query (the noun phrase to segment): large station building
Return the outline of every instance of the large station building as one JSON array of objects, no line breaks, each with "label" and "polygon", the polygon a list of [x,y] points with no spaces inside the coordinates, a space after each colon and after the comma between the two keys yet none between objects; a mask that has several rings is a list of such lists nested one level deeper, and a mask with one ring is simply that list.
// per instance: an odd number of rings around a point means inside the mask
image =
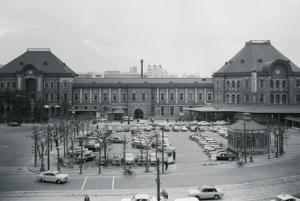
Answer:
[{"label": "large station building", "polygon": [[[199,119],[206,119],[211,116],[215,118],[217,114],[229,112],[239,112],[274,113],[279,112],[288,115],[298,115],[300,108],[300,68],[271,45],[270,41],[249,41],[239,52],[228,61],[210,78],[144,78],[142,74],[140,78],[79,78],[77,74],[60,59],[53,54],[49,49],[29,49],[23,54],[2,67],[0,71],[0,91],[3,92],[8,89],[13,90],[25,90],[29,95],[31,103],[25,114],[31,114],[38,109],[44,108],[53,116],[75,111],[76,116],[86,113],[97,114],[104,118],[121,119],[124,115],[136,118],[147,118],[151,117],[169,119],[179,118],[184,119],[191,119],[195,117]],[[0,116],[8,116],[14,108],[10,103],[4,103],[0,110]]]}]

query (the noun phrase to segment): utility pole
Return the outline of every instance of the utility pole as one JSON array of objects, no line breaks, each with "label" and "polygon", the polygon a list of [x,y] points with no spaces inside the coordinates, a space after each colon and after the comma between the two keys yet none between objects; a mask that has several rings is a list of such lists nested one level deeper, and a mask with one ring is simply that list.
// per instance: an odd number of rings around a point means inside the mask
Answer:
[{"label": "utility pole", "polygon": [[157,169],[156,167],[157,171],[157,180],[156,178],[157,184],[157,201],[158,201],[162,200],[160,198],[160,178],[159,163],[159,158],[156,158],[157,162]]},{"label": "utility pole", "polygon": [[35,134],[34,140],[35,138],[35,168],[37,165],[37,132],[35,131],[34,136]]},{"label": "utility pole", "polygon": [[49,134],[50,130],[49,132],[50,128],[48,127],[50,127],[48,124],[47,129],[47,148],[48,152],[47,150],[48,154],[47,152],[48,160],[47,169],[50,170],[50,154],[49,145],[50,137],[49,139],[50,132]]},{"label": "utility pole", "polygon": [[246,134],[245,127],[246,125],[244,120],[244,152],[245,162],[246,165],[247,161],[247,157],[246,154],[247,156],[246,151]]},{"label": "utility pole", "polygon": [[162,173],[164,173],[164,126],[162,126]]},{"label": "utility pole", "polygon": [[99,138],[98,141],[100,146],[99,149],[99,174],[101,174],[101,152],[102,144]]}]

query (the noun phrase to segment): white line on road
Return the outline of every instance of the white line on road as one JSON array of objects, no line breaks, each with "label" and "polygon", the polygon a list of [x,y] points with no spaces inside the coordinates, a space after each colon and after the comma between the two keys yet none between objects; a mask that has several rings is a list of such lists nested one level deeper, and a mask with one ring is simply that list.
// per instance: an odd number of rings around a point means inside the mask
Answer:
[{"label": "white line on road", "polygon": [[115,176],[113,176],[112,185],[112,189],[114,189],[114,182]]},{"label": "white line on road", "polygon": [[83,189],[85,184],[88,177],[86,177],[81,189],[82,191]]}]

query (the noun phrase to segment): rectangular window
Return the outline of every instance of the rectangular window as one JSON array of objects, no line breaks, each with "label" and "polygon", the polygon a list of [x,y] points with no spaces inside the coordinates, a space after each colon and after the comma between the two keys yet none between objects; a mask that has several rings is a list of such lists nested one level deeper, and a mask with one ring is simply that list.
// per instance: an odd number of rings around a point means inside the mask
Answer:
[{"label": "rectangular window", "polygon": [[5,84],[2,80],[1,84],[1,88],[5,88]]},{"label": "rectangular window", "polygon": [[249,94],[245,94],[245,102],[249,102],[250,101]]},{"label": "rectangular window", "polygon": [[63,84],[64,88],[68,88],[68,81],[64,81]]},{"label": "rectangular window", "polygon": [[7,88],[11,88],[11,83],[8,81],[6,84]]},{"label": "rectangular window", "polygon": [[198,100],[202,101],[203,100],[203,96],[202,92],[200,93],[198,93]]},{"label": "rectangular window", "polygon": [[237,88],[240,88],[240,81],[238,79],[237,84]]},{"label": "rectangular window", "polygon": [[145,101],[146,99],[146,95],[143,91],[142,96],[142,101]]},{"label": "rectangular window", "polygon": [[264,80],[259,80],[259,88],[264,88]]},{"label": "rectangular window", "polygon": [[296,79],[295,82],[295,86],[296,88],[300,88],[300,79]]},{"label": "rectangular window", "polygon": [[116,101],[117,99],[117,93],[115,91],[113,94],[113,101]]},{"label": "rectangular window", "polygon": [[127,100],[127,94],[128,93],[124,92],[122,94],[122,100],[125,101]]},{"label": "rectangular window", "polygon": [[56,100],[59,101],[60,99],[60,93],[57,93],[56,96]]},{"label": "rectangular window", "polygon": [[59,88],[59,81],[57,81],[56,84],[56,88]]},{"label": "rectangular window", "polygon": [[96,92],[94,92],[93,100],[95,101],[98,100],[98,93]]},{"label": "rectangular window", "polygon": [[296,94],[296,102],[300,102],[300,94]]},{"label": "rectangular window", "polygon": [[64,101],[67,101],[68,99],[68,95],[65,91],[64,96]]},{"label": "rectangular window", "polygon": [[192,101],[193,99],[193,93],[189,93],[189,100]]},{"label": "rectangular window", "polygon": [[183,106],[179,106],[179,113],[183,113]]},{"label": "rectangular window", "polygon": [[212,93],[210,91],[208,94],[207,92],[208,98],[207,100],[209,101],[212,101]]},{"label": "rectangular window", "polygon": [[171,116],[175,115],[175,107],[174,106],[170,106],[170,115],[173,115]]},{"label": "rectangular window", "polygon": [[250,86],[250,84],[248,83],[250,83],[248,79],[246,79],[245,82],[245,88],[249,88]]},{"label": "rectangular window", "polygon": [[16,88],[17,86],[16,87],[16,82],[14,80],[12,83],[12,88]]},{"label": "rectangular window", "polygon": [[259,94],[259,102],[264,102],[264,94]]},{"label": "rectangular window", "polygon": [[79,106],[77,105],[74,106],[75,109],[79,109]]},{"label": "rectangular window", "polygon": [[166,100],[165,99],[163,91],[161,94],[160,92],[160,100],[162,101]]},{"label": "rectangular window", "polygon": [[165,107],[164,106],[160,106],[160,110],[161,114],[162,117],[165,113],[164,109]]},{"label": "rectangular window", "polygon": [[46,81],[44,83],[44,88],[49,88],[49,83],[50,82]]},{"label": "rectangular window", "polygon": [[44,96],[44,100],[48,101],[48,93],[45,93]]},{"label": "rectangular window", "polygon": [[220,81],[217,81],[217,88],[220,88]]},{"label": "rectangular window", "polygon": [[84,94],[84,101],[87,101],[88,99],[88,93],[86,91]]},{"label": "rectangular window", "polygon": [[85,105],[84,108],[84,110],[87,110],[88,108],[89,107]]},{"label": "rectangular window", "polygon": [[136,100],[136,93],[132,93],[132,99],[131,97],[132,101],[134,101]]},{"label": "rectangular window", "polygon": [[50,83],[50,88],[54,88],[54,82],[52,80]]},{"label": "rectangular window", "polygon": [[80,93],[76,92],[74,94],[74,100],[77,101],[79,100],[79,94]]},{"label": "rectangular window", "polygon": [[152,93],[151,96],[151,100],[155,100],[155,93]]},{"label": "rectangular window", "polygon": [[103,106],[103,111],[106,112],[107,112],[108,108],[107,106]]},{"label": "rectangular window", "polygon": [[53,101],[54,99],[54,93],[50,93],[50,100]]},{"label": "rectangular window", "polygon": [[96,106],[95,104],[93,107],[94,110],[97,110],[98,108],[97,104]]},{"label": "rectangular window", "polygon": [[170,94],[170,100],[174,100],[174,93],[172,91]]},{"label": "rectangular window", "polygon": [[180,92],[182,93],[179,93],[179,100],[184,100],[184,93]]},{"label": "rectangular window", "polygon": [[216,95],[216,100],[219,101],[220,101],[220,95],[219,91]]},{"label": "rectangular window", "polygon": [[108,99],[106,91],[104,94],[103,92],[103,100],[105,100],[105,101]]}]

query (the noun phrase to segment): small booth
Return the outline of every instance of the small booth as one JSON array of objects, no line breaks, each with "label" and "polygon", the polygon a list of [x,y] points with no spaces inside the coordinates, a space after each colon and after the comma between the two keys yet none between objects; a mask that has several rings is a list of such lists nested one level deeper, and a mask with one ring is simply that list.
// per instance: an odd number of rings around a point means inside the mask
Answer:
[{"label": "small booth", "polygon": [[167,147],[169,148],[165,148],[164,151],[164,161],[170,163],[170,164],[174,164],[176,159],[176,148],[174,147]]},{"label": "small booth", "polygon": [[268,141],[268,137],[266,134],[266,128],[252,120],[251,119],[251,114],[249,113],[244,113],[244,117],[243,120],[238,120],[235,124],[228,126],[228,149],[233,152],[239,154],[238,156],[242,155],[246,152],[248,154],[267,152]]}]

